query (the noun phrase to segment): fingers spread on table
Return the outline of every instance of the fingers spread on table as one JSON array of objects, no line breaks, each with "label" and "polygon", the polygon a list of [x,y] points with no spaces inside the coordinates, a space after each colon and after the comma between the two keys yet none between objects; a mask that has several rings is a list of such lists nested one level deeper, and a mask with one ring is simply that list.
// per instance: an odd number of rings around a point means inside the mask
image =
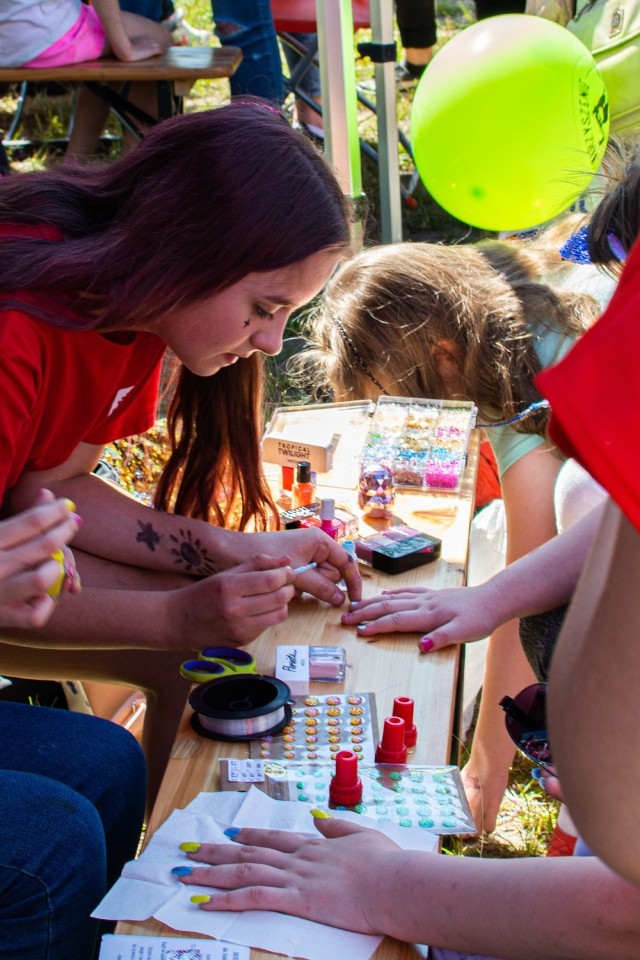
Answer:
[{"label": "fingers spread on table", "polygon": [[[189,854],[191,859],[210,863],[229,862],[251,859],[253,848],[275,851],[283,854],[295,852],[305,840],[304,835],[295,832],[245,827],[240,829],[231,827],[226,833],[234,842],[230,844],[202,844],[199,849]],[[310,818],[310,831],[312,828],[312,823]]]},{"label": "fingers spread on table", "polygon": [[376,634],[403,631],[420,631],[424,629],[424,612],[416,609],[415,599],[409,598],[401,598],[394,596],[389,597],[382,595],[374,602],[366,605],[358,605],[341,616],[342,622],[347,625],[356,625],[361,635],[372,635]]}]

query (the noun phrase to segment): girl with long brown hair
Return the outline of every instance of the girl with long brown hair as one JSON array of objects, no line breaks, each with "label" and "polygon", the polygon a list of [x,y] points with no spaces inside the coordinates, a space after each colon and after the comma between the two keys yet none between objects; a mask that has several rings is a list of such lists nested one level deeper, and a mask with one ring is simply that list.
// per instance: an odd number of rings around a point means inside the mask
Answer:
[{"label": "girl with long brown hair", "polygon": [[[66,678],[123,680],[145,690],[154,689],[148,675],[172,676],[181,655],[215,641],[241,646],[284,617],[296,587],[336,605],[344,600],[337,583],[346,572],[352,599],[359,597],[360,580],[344,549],[317,530],[274,532],[276,512],[260,466],[262,354],[278,354],[288,316],[319,293],[349,247],[349,209],[332,172],[310,144],[271,107],[238,100],[216,110],[172,118],[151,129],[135,149],[111,165],[68,165],[0,180],[0,383],[4,401],[0,429],[0,496],[6,514],[23,509],[42,485],[74,501],[84,520],[74,551],[85,589],[70,608],[64,597],[42,630],[3,633],[2,668],[10,674],[21,645],[42,647],[31,668]],[[106,442],[147,430],[154,422],[161,363],[168,346],[182,366],[169,417],[172,453],[157,492],[156,510],[145,506],[92,473]],[[165,747],[175,727],[178,693],[165,689],[162,717],[167,717]],[[312,561],[318,566],[296,578],[291,568]],[[238,530],[223,529],[232,512],[240,518]],[[156,658],[141,658],[139,650],[156,651]],[[187,690],[174,681],[183,701]]]}]

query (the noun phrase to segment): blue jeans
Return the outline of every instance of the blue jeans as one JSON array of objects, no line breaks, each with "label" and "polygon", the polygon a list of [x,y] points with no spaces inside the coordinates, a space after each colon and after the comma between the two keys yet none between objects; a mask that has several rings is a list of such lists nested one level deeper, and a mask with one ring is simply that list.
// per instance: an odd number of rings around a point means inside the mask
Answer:
[{"label": "blue jeans", "polygon": [[281,104],[284,97],[284,90],[280,52],[269,0],[212,0],[213,15],[217,35],[222,45],[238,46],[242,50],[243,60],[235,74],[230,78],[231,94],[264,98]]},{"label": "blue jeans", "polygon": [[141,749],[132,735],[109,721],[57,709],[0,702],[0,955],[16,960],[92,960],[99,932],[108,929],[89,916],[109,887],[116,881],[125,862],[135,856],[143,819],[146,788],[146,769]]},{"label": "blue jeans", "polygon": [[[120,0],[119,5],[121,10],[134,13],[147,18],[156,22],[160,21],[166,17],[164,0]],[[170,9],[169,13],[173,12]]]}]

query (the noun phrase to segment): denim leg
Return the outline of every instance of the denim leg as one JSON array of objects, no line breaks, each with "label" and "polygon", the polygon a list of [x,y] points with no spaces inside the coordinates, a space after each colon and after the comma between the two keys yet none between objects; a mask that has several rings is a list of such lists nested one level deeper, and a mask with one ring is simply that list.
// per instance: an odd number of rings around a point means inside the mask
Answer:
[{"label": "denim leg", "polygon": [[119,0],[119,6],[122,11],[134,13],[147,18],[156,22],[161,21],[164,17],[163,4],[162,0]]},{"label": "denim leg", "polygon": [[231,45],[241,48],[243,55],[242,63],[230,80],[231,92],[233,96],[244,94],[282,103],[284,91],[280,54],[269,0],[211,0],[217,36],[223,45]]},{"label": "denim leg", "polygon": [[0,925],[0,953],[15,960],[64,960],[73,954],[74,960],[92,960],[99,927],[98,921],[90,919],[90,914],[106,891],[106,869],[104,835],[97,811],[87,800],[66,786],[50,779],[32,774],[0,771]]},{"label": "denim leg", "polygon": [[100,924],[88,917],[108,887],[116,881],[125,862],[135,855],[144,813],[146,778],[144,759],[139,745],[128,732],[108,721],[60,710],[3,702],[0,706],[0,952],[17,960],[62,960],[69,957],[71,944],[74,960],[90,958]]}]

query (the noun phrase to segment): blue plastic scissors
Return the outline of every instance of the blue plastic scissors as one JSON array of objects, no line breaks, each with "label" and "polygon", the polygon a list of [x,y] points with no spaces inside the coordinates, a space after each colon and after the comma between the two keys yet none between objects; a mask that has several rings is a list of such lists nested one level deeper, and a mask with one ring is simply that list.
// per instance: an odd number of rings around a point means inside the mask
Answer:
[{"label": "blue plastic scissors", "polygon": [[203,682],[227,676],[238,674],[253,674],[257,672],[255,659],[245,651],[233,648],[221,647],[208,647],[199,651],[199,659],[187,660],[181,664],[180,673],[183,677],[194,682]]}]

